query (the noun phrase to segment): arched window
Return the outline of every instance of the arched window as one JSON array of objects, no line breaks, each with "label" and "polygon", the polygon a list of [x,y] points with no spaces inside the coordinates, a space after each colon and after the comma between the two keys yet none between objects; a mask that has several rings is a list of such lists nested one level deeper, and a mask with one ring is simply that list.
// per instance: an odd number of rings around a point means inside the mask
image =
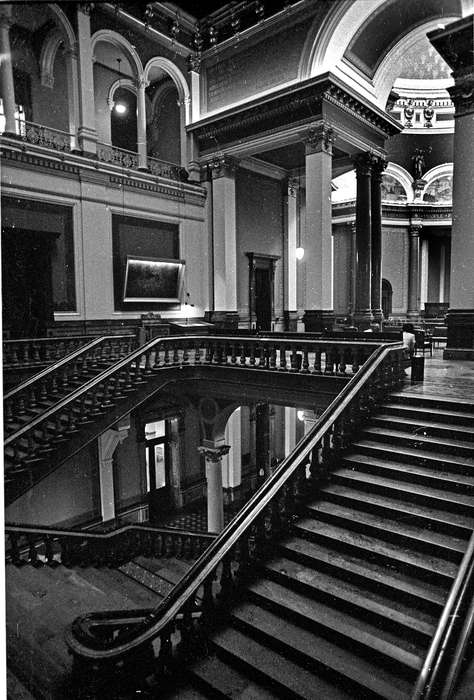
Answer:
[{"label": "arched window", "polygon": [[148,124],[147,131],[148,155],[170,163],[181,164],[181,137],[180,104],[178,91],[172,80],[169,78],[153,84],[149,87],[147,93],[152,101],[151,119]]},{"label": "arched window", "polygon": [[387,279],[383,278],[382,281],[382,310],[383,314],[386,319],[390,317],[392,313],[392,299],[393,293],[392,286]]},{"label": "arched window", "polygon": [[115,90],[113,98],[114,104],[111,113],[111,140],[113,146],[135,152],[137,151],[137,101],[136,96],[133,91],[125,87],[119,87]]}]

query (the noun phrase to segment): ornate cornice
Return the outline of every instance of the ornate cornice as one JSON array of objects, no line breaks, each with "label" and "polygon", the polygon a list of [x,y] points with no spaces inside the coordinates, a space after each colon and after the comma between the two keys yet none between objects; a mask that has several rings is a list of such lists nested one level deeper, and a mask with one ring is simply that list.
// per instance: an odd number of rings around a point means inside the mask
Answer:
[{"label": "ornate cornice", "polygon": [[212,160],[209,165],[213,180],[225,176],[230,176],[234,175],[238,167],[238,159],[237,159],[225,154],[220,154],[215,157]]},{"label": "ornate cornice", "polygon": [[[382,215],[383,219],[399,220],[414,220],[445,221],[452,219],[452,207],[427,204],[414,205],[412,204],[396,204],[382,203]],[[356,202],[354,201],[337,203],[332,205],[332,211],[333,217],[341,218],[344,217],[355,217],[356,207]]]},{"label": "ornate cornice", "polygon": [[1,153],[2,158],[11,162],[12,164],[25,165],[42,168],[43,169],[58,171],[64,174],[78,176],[80,171],[80,167],[63,161],[63,160],[52,159],[31,153],[27,153],[23,151],[15,150],[2,146]]},{"label": "ornate cornice", "polygon": [[290,88],[286,88],[262,99],[252,101],[241,107],[221,113],[213,117],[189,126],[187,130],[197,137],[202,150],[215,149],[216,143],[222,145],[264,133],[271,133],[297,125],[311,124],[318,120],[323,120],[323,106],[325,102],[330,103],[380,132],[386,137],[399,133],[402,128],[378,108],[368,105],[327,76],[310,79]]},{"label": "ornate cornice", "polygon": [[447,89],[455,106],[455,117],[463,116],[474,113],[474,69],[471,67],[470,69],[462,73],[455,74],[455,85]]}]

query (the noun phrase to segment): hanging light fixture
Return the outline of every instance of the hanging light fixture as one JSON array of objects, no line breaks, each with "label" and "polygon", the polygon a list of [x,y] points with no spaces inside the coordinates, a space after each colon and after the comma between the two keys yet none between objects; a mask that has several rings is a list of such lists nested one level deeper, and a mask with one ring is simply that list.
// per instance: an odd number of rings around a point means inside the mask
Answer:
[{"label": "hanging light fixture", "polygon": [[[114,102],[114,108],[115,112],[119,115],[123,115],[127,113],[128,109],[126,104],[123,102]],[[117,58],[119,78],[118,85],[116,91],[120,90],[121,84],[121,58]]]},{"label": "hanging light fixture", "polygon": [[295,255],[298,260],[302,260],[304,256],[305,251],[301,244],[301,186],[297,189],[296,195],[298,199],[298,231],[297,246],[295,251]]}]

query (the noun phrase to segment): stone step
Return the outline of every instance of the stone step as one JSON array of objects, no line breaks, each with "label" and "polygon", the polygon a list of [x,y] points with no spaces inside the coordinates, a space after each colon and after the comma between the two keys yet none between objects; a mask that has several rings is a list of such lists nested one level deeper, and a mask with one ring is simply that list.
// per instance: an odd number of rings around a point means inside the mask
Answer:
[{"label": "stone step", "polygon": [[317,698],[327,698],[333,700],[350,700],[351,696],[329,681],[319,678],[316,674],[286,658],[285,654],[280,654],[234,628],[229,627],[213,635],[211,642],[216,654],[221,658],[242,670],[253,679],[267,688],[274,689],[277,697],[297,700],[313,700]]},{"label": "stone step", "polygon": [[474,507],[473,498],[467,495],[416,484],[363,472],[363,465],[359,460],[357,470],[341,467],[332,472],[331,478],[334,482],[366,491],[372,493],[385,494],[389,497],[406,499],[409,503],[420,503],[424,505],[431,505],[438,509],[460,513],[465,517],[474,517]]},{"label": "stone step", "polygon": [[396,566],[398,570],[407,571],[410,576],[417,577],[423,580],[430,580],[440,586],[450,586],[454,579],[458,568],[454,563],[418,552],[410,552],[405,547],[386,542],[378,538],[354,532],[335,525],[316,521],[309,518],[303,518],[294,525],[295,533],[299,536],[328,546],[332,546],[338,551],[346,551],[352,554],[361,555],[379,563],[383,563]]},{"label": "stone step", "polygon": [[[232,618],[235,625],[250,637],[274,649],[274,653],[282,654],[285,659],[290,659],[312,669],[314,673],[330,679],[353,698],[365,698],[378,697],[394,699],[408,697],[411,685],[403,678],[359,656],[351,649],[346,649],[337,645],[333,639],[328,639],[318,634],[316,629],[303,627],[277,615],[272,611],[251,603],[240,604],[233,612]],[[332,691],[327,695],[313,695],[314,698],[335,698]]]},{"label": "stone step", "polygon": [[432,450],[446,454],[459,456],[474,459],[474,444],[469,441],[449,438],[442,436],[434,437],[426,436],[417,431],[406,431],[375,426],[370,426],[362,431],[362,435],[371,440],[378,440],[388,444],[391,448],[395,445],[402,445],[424,450]]},{"label": "stone step", "polygon": [[465,410],[461,410],[455,411],[452,407],[433,410],[433,407],[420,405],[413,403],[402,403],[394,399],[392,403],[386,403],[381,405],[380,410],[384,413],[417,421],[422,419],[434,425],[438,423],[457,426],[468,428],[472,427],[474,420],[472,413]]},{"label": "stone step", "polygon": [[266,577],[310,597],[323,601],[341,611],[347,611],[354,615],[361,615],[372,624],[385,627],[395,634],[409,634],[422,645],[428,643],[435,631],[437,618],[419,612],[415,606],[411,608],[396,602],[396,598],[385,596],[357,583],[353,583],[313,568],[303,563],[283,557],[279,557],[267,563],[264,567],[264,573]]},{"label": "stone step", "polygon": [[472,498],[474,491],[474,474],[460,474],[449,471],[450,464],[440,465],[436,467],[426,466],[417,464],[413,465],[391,459],[391,452],[385,458],[379,455],[367,455],[363,453],[348,453],[342,460],[342,465],[348,468],[401,480],[407,482],[425,485],[445,491],[451,491],[455,494],[463,493]]},{"label": "stone step", "polygon": [[[401,499],[391,498],[385,495],[372,494],[359,489],[330,482],[321,489],[320,493],[323,498],[359,509],[401,520],[406,523],[411,523],[463,539],[469,539],[474,529],[474,517],[469,518],[460,514],[436,509],[415,503],[411,503]],[[364,462],[364,469],[368,463]]]},{"label": "stone step", "polygon": [[189,669],[188,675],[192,684],[206,695],[202,697],[237,698],[255,698],[255,700],[276,700],[279,696],[266,687],[257,683],[247,675],[214,655],[198,661]]},{"label": "stone step", "polygon": [[406,417],[390,413],[388,405],[386,413],[381,413],[371,418],[372,425],[404,431],[420,434],[429,436],[454,437],[464,441],[474,441],[474,433],[470,426],[457,425],[456,416],[452,422],[434,422],[429,416],[418,418],[416,416]]},{"label": "stone step", "polygon": [[383,443],[370,439],[360,439],[352,443],[352,449],[355,451],[361,451],[366,454],[371,454],[376,455],[406,463],[427,465],[443,468],[448,463],[451,471],[463,473],[472,474],[474,469],[474,458],[451,454],[444,452],[440,452],[436,453],[432,451],[424,449],[398,445],[393,447],[389,444]]},{"label": "stone step", "polygon": [[370,559],[370,550],[361,551],[359,555],[345,551],[339,551],[331,546],[331,541],[326,545],[301,538],[293,535],[278,546],[278,552],[284,556],[299,562],[306,562],[314,569],[326,572],[348,581],[356,583],[366,588],[373,590],[378,594],[387,596],[394,601],[397,599],[406,605],[419,610],[424,610],[430,615],[439,616],[448,593],[447,588],[409,575],[404,571],[398,570],[394,563],[387,567],[384,562],[378,563]]},{"label": "stone step", "polygon": [[361,511],[345,506],[322,500],[308,505],[305,510],[307,515],[325,523],[333,523],[352,531],[376,537],[383,541],[399,544],[424,553],[459,564],[467,547],[467,541],[408,524],[401,521],[381,516],[377,514]]},{"label": "stone step", "polygon": [[392,401],[408,404],[414,404],[421,407],[427,407],[433,410],[438,410],[442,411],[446,409],[448,410],[474,413],[474,401],[464,398],[430,394],[422,395],[402,390],[391,394]]},{"label": "stone step", "polygon": [[371,625],[363,616],[349,615],[321,602],[317,601],[268,579],[258,579],[247,587],[247,596],[250,601],[266,608],[290,621],[332,641],[338,645],[387,668],[397,668],[399,673],[415,678],[421,667],[424,651],[406,636],[397,636],[375,625]]}]

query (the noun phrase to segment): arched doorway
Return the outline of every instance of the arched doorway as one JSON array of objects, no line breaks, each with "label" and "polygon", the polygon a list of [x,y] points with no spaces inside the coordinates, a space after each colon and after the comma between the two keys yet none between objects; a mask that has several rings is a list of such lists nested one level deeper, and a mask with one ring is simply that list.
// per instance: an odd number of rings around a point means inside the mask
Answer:
[{"label": "arched doorway", "polygon": [[393,291],[392,286],[387,279],[383,278],[382,281],[382,309],[383,315],[385,319],[389,318],[392,314],[392,301]]}]

